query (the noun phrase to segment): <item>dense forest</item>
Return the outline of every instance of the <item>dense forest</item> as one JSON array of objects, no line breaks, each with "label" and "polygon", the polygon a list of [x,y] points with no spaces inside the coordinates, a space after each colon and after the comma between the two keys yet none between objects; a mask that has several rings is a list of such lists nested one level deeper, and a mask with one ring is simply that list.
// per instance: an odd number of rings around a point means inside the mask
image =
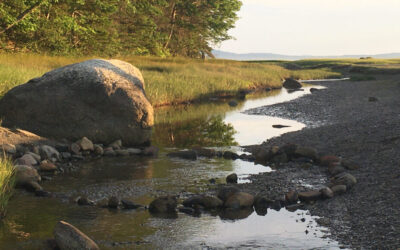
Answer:
[{"label": "dense forest", "polygon": [[242,3],[238,0],[0,0],[0,50],[7,51],[42,52],[61,55],[76,54],[86,55],[93,54],[111,55],[120,54],[199,57],[211,56],[211,46],[231,38],[227,31],[234,26],[237,17],[237,12],[240,8]]}]

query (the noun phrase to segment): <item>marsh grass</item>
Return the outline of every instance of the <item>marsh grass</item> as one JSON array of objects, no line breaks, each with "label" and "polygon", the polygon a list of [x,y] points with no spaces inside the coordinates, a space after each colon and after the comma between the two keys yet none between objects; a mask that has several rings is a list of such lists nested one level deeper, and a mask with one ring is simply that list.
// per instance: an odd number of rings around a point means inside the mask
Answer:
[{"label": "marsh grass", "polygon": [[[151,103],[155,106],[160,106],[165,104],[178,103],[214,96],[230,94],[245,89],[254,89],[268,87],[274,88],[281,87],[283,78],[294,77],[300,79],[315,79],[340,77],[340,73],[335,72],[328,68],[317,69],[289,70],[280,65],[273,63],[254,63],[225,60],[197,60],[181,58],[135,57],[119,57],[119,59],[130,62],[142,71],[146,84],[146,93]],[[94,57],[59,57],[30,54],[0,54],[0,97],[4,95],[8,90],[55,68],[89,59]]]},{"label": "marsh grass", "polygon": [[0,157],[0,218],[4,216],[8,202],[12,194],[12,191],[15,183],[14,172],[14,166],[11,159],[4,155]]}]

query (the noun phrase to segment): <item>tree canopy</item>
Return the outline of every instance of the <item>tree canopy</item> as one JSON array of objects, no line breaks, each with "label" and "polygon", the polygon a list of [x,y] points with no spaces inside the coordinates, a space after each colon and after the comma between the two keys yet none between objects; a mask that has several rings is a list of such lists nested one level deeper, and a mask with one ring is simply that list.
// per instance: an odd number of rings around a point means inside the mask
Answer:
[{"label": "tree canopy", "polygon": [[200,57],[207,55],[211,56],[211,46],[231,38],[228,33],[229,29],[233,28],[237,18],[237,12],[240,8],[242,3],[238,0],[1,0],[0,5],[0,50],[43,52],[58,54],[123,54]]}]

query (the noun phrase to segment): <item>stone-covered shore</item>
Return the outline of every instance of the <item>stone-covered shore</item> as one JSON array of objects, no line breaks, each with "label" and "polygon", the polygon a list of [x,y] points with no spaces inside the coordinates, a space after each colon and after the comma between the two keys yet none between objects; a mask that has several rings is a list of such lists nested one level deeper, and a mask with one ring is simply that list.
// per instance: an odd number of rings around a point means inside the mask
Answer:
[{"label": "stone-covered shore", "polygon": [[[257,108],[247,111],[250,114],[277,116],[297,120],[305,123],[308,127],[300,131],[289,133],[270,140],[261,145],[249,147],[249,151],[257,151],[291,143],[312,147],[316,149],[322,155],[334,155],[356,164],[359,168],[348,171],[357,178],[357,185],[347,192],[331,199],[306,205],[312,215],[320,216],[319,223],[330,228],[333,237],[345,246],[356,249],[397,249],[400,245],[400,117],[400,77],[396,75],[387,77],[381,76],[375,81],[363,81],[359,82],[347,81],[325,83],[320,82],[314,83],[328,87],[290,102]],[[306,166],[302,163],[292,161],[279,166],[278,171],[251,176],[252,183],[240,185],[243,190],[252,193],[259,193],[261,189],[264,195],[282,195],[289,190],[303,187],[307,184],[317,187],[329,182],[329,168],[322,168],[313,164]]]}]

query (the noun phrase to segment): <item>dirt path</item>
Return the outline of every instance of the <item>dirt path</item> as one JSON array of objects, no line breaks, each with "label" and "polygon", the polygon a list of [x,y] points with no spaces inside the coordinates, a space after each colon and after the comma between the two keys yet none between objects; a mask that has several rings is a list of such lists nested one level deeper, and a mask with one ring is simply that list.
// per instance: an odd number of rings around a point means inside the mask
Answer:
[{"label": "dirt path", "polygon": [[[277,116],[297,120],[307,124],[307,128],[300,131],[286,134],[278,138],[273,138],[259,147],[267,147],[289,143],[314,147],[322,154],[331,154],[343,157],[358,162],[361,168],[350,172],[358,179],[357,185],[347,193],[329,200],[318,202],[307,207],[313,215],[324,217],[323,224],[331,229],[332,237],[346,246],[357,249],[398,249],[400,245],[400,76],[392,76],[385,80],[354,82],[348,81],[324,83],[314,83],[328,87],[313,94],[295,100],[291,102],[258,108],[246,112],[250,114]],[[280,191],[280,195],[290,189],[304,188],[302,180],[306,180],[311,184],[318,186],[328,182],[328,178],[324,170],[316,166],[306,170],[295,167],[296,163],[289,163],[276,172],[252,176],[253,184],[246,184],[242,187],[253,193],[261,192],[269,196]]]}]

